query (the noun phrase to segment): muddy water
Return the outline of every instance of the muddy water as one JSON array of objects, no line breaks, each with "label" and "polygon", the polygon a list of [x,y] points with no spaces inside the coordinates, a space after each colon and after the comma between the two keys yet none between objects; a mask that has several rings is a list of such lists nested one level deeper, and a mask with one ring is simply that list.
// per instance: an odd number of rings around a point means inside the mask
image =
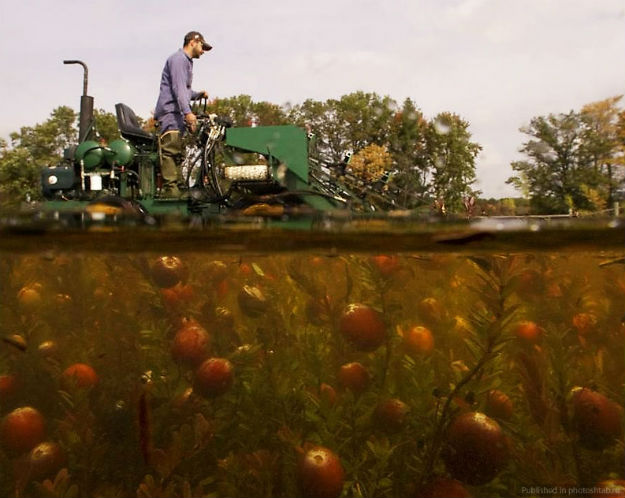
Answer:
[{"label": "muddy water", "polygon": [[295,231],[231,225],[202,229],[141,230],[92,227],[86,231],[5,228],[0,239],[0,493],[4,496],[542,496],[605,496],[606,480],[624,479],[623,398],[625,375],[625,238],[622,226],[614,222],[558,227],[539,225],[410,226],[376,221]]}]

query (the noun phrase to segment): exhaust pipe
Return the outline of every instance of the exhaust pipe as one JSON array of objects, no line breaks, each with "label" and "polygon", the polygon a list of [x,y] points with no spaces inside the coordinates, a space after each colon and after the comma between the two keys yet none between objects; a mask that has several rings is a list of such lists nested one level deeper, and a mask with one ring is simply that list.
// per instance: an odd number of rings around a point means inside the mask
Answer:
[{"label": "exhaust pipe", "polygon": [[82,66],[84,70],[83,83],[83,92],[80,103],[79,126],[79,144],[87,140],[92,140],[94,137],[94,98],[87,95],[88,77],[88,69],[86,64],[79,60],[64,60],[63,64],[78,64]]}]

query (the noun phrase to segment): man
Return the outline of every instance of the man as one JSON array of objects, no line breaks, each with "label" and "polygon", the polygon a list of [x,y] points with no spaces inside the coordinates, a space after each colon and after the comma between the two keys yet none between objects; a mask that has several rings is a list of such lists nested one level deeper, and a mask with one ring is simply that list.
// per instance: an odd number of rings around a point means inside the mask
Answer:
[{"label": "man", "polygon": [[197,59],[212,48],[198,31],[190,31],[184,38],[183,48],[171,55],[167,60],[163,69],[160,86],[160,91],[154,116],[158,123],[160,138],[162,187],[161,196],[166,197],[180,197],[178,185],[182,181],[180,167],[183,160],[183,149],[182,136],[187,127],[193,133],[197,125],[197,119],[190,106],[190,101],[208,97],[206,91],[192,91],[193,59]]}]

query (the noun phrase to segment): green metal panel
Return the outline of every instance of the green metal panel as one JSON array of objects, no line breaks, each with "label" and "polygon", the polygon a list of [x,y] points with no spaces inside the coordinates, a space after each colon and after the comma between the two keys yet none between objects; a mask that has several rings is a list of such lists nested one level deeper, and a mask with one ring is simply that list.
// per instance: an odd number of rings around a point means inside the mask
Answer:
[{"label": "green metal panel", "polygon": [[[313,208],[317,210],[322,211],[336,209],[336,204],[327,198],[323,196],[310,194],[302,194],[302,198],[304,202]],[[312,192],[309,185],[296,178],[295,179],[295,183],[291,186],[291,190],[298,191],[308,191]]]},{"label": "green metal panel", "polygon": [[290,125],[283,126],[270,126],[243,128],[229,128],[226,132],[226,145],[250,152],[256,152],[266,156],[270,155],[286,165],[288,169],[301,180],[308,183],[308,145],[306,133],[303,129]]}]

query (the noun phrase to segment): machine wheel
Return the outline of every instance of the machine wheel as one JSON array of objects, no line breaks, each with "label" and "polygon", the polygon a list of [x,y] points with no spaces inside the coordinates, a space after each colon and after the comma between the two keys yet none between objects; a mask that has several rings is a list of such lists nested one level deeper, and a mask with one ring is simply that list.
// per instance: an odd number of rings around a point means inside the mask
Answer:
[{"label": "machine wheel", "polygon": [[211,189],[219,202],[225,204],[225,202],[230,193],[230,182],[226,180],[220,175],[219,168],[216,163],[216,143],[209,140],[205,143],[204,152],[203,163],[205,175],[204,182],[208,181]]},{"label": "machine wheel", "polygon": [[201,147],[197,146],[187,147],[185,153],[185,157],[182,166],[182,174],[185,186],[192,188],[196,186],[197,180],[200,176],[199,172],[201,168],[203,156],[203,151]]}]

